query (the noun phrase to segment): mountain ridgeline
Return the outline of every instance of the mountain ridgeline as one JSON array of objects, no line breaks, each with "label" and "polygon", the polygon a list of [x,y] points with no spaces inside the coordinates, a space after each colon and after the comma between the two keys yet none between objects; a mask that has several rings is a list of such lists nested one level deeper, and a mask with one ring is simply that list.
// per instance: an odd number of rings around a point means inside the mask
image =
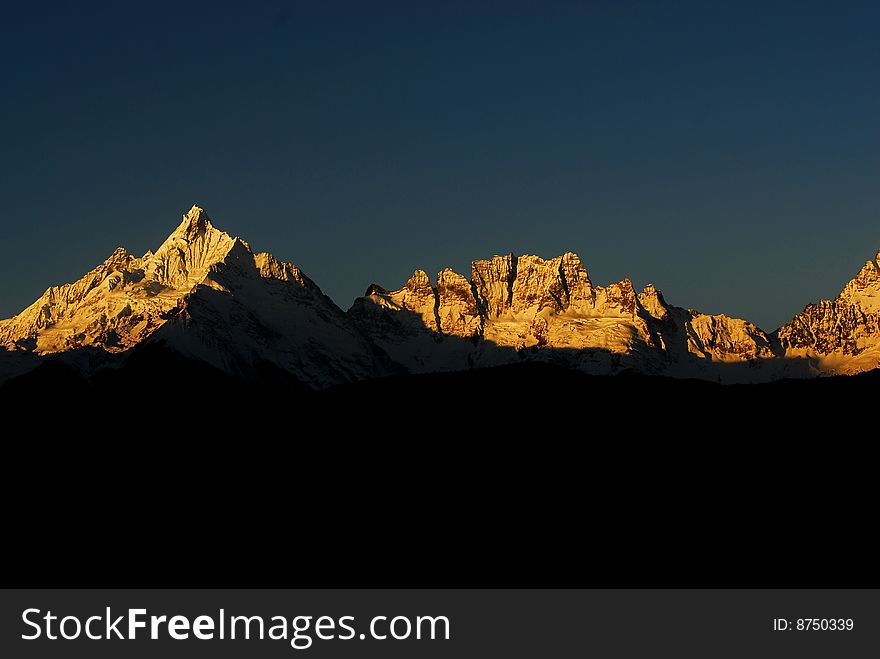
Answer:
[{"label": "mountain ridgeline", "polygon": [[346,313],[334,304],[300,269],[215,228],[204,210],[195,205],[157,250],[137,257],[120,248],[78,281],[48,289],[36,302],[0,326],[0,380],[18,380],[48,361],[59,362],[87,381],[159,350],[244,382],[264,377],[267,370],[311,390],[385,378],[536,363],[590,375],[641,374],[734,383],[756,383],[783,379],[860,373],[880,366],[880,253],[867,263],[834,299],[815,303],[770,335],[746,320],[671,306],[652,284],[637,292],[628,279],[604,286],[594,283],[580,258],[573,252],[548,260],[535,256],[509,254],[473,262],[469,278],[446,268],[433,280],[420,269],[397,291],[372,284]]}]

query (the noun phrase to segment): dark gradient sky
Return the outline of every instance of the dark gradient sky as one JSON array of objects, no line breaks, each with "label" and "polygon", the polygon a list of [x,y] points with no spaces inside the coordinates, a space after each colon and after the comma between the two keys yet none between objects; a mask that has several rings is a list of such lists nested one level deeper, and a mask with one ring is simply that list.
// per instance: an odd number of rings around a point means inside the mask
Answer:
[{"label": "dark gradient sky", "polygon": [[344,309],[373,281],[395,289],[419,266],[432,274],[447,265],[469,275],[469,260],[511,251],[551,257],[568,250],[579,252],[595,282],[604,284],[629,276],[639,287],[652,280],[674,304],[746,317],[770,331],[819,296],[832,296],[880,246],[880,3],[830,2],[472,2],[336,2],[144,3],[144,7],[65,3],[0,4],[0,224],[0,317],[8,317],[34,300],[49,285],[76,279],[122,244],[137,254],[159,245],[193,202],[205,207],[218,226],[303,267]]}]

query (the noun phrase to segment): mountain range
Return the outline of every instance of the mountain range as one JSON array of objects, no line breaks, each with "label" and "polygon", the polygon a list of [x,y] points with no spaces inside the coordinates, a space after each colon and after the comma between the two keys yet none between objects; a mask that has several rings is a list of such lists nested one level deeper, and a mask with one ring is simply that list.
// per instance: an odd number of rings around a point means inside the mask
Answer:
[{"label": "mountain range", "polygon": [[537,256],[508,254],[472,262],[470,278],[446,268],[434,280],[418,269],[401,288],[391,291],[374,283],[344,312],[295,265],[253,250],[246,241],[216,229],[204,209],[194,205],[167,239],[156,250],[137,257],[120,248],[76,282],[50,288],[30,306],[0,325],[0,381],[23,375],[48,360],[59,361],[86,377],[123,366],[139,351],[159,349],[246,381],[272,368],[311,390],[397,375],[460,371],[538,361],[595,375],[630,373],[742,383],[858,373],[880,367],[880,251],[861,268],[835,299],[813,303],[772,334],[745,320],[670,305],[652,284],[637,292],[629,279],[603,286],[594,283],[581,259],[572,252],[547,260]]}]

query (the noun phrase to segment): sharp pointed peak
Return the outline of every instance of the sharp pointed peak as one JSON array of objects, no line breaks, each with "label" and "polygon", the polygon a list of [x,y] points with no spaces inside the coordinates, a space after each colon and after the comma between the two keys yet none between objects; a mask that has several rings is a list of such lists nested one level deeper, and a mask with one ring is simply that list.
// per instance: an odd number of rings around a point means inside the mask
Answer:
[{"label": "sharp pointed peak", "polygon": [[430,286],[431,284],[430,279],[428,275],[424,270],[420,269],[416,269],[407,281],[407,285],[421,286],[425,285]]},{"label": "sharp pointed peak", "polygon": [[194,204],[188,212],[183,216],[182,220],[175,233],[190,238],[202,234],[212,227],[211,220],[206,211],[199,206]]},{"label": "sharp pointed peak", "polygon": [[102,266],[106,268],[107,267],[115,268],[124,266],[134,259],[134,257],[130,255],[124,247],[117,247],[111,255],[103,262]]}]

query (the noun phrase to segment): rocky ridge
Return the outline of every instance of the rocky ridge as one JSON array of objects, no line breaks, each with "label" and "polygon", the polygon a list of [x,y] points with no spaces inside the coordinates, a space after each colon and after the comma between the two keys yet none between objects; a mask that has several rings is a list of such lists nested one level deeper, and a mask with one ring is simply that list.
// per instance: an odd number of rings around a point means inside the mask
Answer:
[{"label": "rocky ridge", "polygon": [[[457,359],[444,354],[441,366],[451,370],[483,363],[493,364],[521,359],[566,359],[591,372],[616,372],[630,368],[653,373],[669,372],[692,362],[750,362],[774,357],[770,337],[750,322],[722,315],[712,316],[671,306],[651,283],[638,294],[629,279],[606,286],[594,285],[579,257],[573,252],[548,260],[532,255],[506,255],[472,262],[471,280],[447,268],[439,273],[434,286],[425,271],[417,270],[402,289],[390,292],[374,283],[349,311],[364,332],[411,371],[437,370],[436,360],[426,358],[426,352],[456,352]],[[471,339],[470,349],[459,339]],[[451,342],[457,350],[442,346]]]},{"label": "rocky ridge", "polygon": [[867,262],[852,280],[848,282],[834,300],[823,300],[809,305],[789,322],[778,329],[776,336],[786,355],[801,357],[810,361],[817,372],[854,373],[880,367],[880,250],[873,260]]},{"label": "rocky ridge", "polygon": [[60,353],[67,355],[87,354],[91,363],[95,350],[118,355],[146,342],[160,342],[186,356],[199,359],[228,372],[247,376],[259,363],[270,363],[312,386],[323,386],[395,372],[395,368],[354,328],[340,309],[293,264],[282,262],[267,253],[254,253],[246,242],[215,229],[205,211],[195,205],[157,250],[136,259],[120,247],[105,262],[74,283],[50,288],[35,303],[11,319],[0,322],[0,343],[9,351],[28,352],[43,356]]},{"label": "rocky ridge", "polygon": [[136,258],[121,247],[75,283],[49,288],[33,305],[0,324],[0,380],[34,367],[44,356],[59,355],[71,361],[84,354],[90,367],[110,363],[142,345],[160,345],[233,374],[247,377],[267,364],[314,388],[397,373],[446,371],[529,361],[547,361],[601,375],[628,371],[735,382],[754,382],[778,378],[866,371],[880,366],[880,252],[846,285],[836,299],[812,304],[772,335],[743,319],[707,314],[669,304],[651,283],[638,293],[629,279],[603,286],[594,284],[580,258],[570,251],[549,261],[537,256],[507,254],[473,262],[469,278],[446,267],[432,280],[425,271],[417,269],[401,289],[389,290],[374,284],[344,313],[295,265],[252,250],[248,243],[215,228],[204,210],[195,205],[157,250]]}]

